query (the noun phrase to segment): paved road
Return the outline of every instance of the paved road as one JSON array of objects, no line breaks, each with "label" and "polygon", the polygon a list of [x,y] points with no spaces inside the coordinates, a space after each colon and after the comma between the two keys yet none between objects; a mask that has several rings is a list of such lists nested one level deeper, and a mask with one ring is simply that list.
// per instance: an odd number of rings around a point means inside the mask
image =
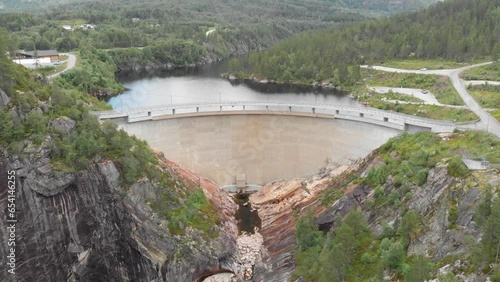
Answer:
[{"label": "paved road", "polygon": [[470,94],[467,90],[465,86],[459,76],[460,73],[468,69],[485,65],[492,63],[491,61],[486,63],[478,64],[454,70],[453,70],[449,76],[453,85],[464,101],[471,111],[477,114],[481,118],[480,124],[484,130],[493,134],[500,138],[500,124],[486,111],[480,106]]},{"label": "paved road", "polygon": [[54,74],[47,77],[48,79],[52,79],[69,70],[75,67],[76,63],[76,56],[70,53],[62,53],[59,55],[64,55],[68,56],[67,64],[65,69],[60,72]]},{"label": "paved road", "polygon": [[475,125],[478,130],[483,130],[491,133],[500,138],[500,123],[495,120],[491,115],[480,106],[468,92],[462,80],[460,79],[459,74],[464,71],[469,69],[486,65],[493,63],[492,61],[483,63],[472,65],[457,69],[435,70],[428,70],[424,71],[420,70],[408,70],[393,68],[378,66],[360,66],[364,68],[370,68],[390,72],[424,74],[431,74],[447,76],[449,77],[453,85],[469,109],[475,113],[480,117],[480,122]]}]

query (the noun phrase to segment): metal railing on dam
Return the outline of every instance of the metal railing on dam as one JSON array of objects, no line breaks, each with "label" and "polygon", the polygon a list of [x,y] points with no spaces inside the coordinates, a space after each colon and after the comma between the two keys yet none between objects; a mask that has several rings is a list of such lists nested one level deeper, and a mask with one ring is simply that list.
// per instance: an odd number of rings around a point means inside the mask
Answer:
[{"label": "metal railing on dam", "polygon": [[399,113],[386,111],[362,106],[351,106],[326,104],[289,103],[273,101],[240,101],[236,102],[232,101],[228,102],[193,104],[163,105],[151,107],[138,108],[121,111],[109,111],[93,112],[98,116],[100,120],[111,119],[121,119],[125,118],[128,123],[165,119],[188,117],[222,115],[253,114],[269,114],[292,115],[325,118],[332,118],[349,120],[373,124],[401,130],[412,131],[452,132],[456,129],[475,129],[477,122],[463,123],[455,123],[451,121],[441,121]]}]

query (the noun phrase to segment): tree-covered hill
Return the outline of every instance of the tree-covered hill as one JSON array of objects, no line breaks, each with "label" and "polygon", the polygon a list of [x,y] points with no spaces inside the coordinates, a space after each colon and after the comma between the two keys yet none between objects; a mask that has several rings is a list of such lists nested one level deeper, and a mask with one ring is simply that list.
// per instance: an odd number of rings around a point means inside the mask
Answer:
[{"label": "tree-covered hill", "polygon": [[[15,32],[18,37],[16,42],[19,48],[28,50],[54,48],[65,50],[76,49],[83,40],[89,41],[97,48],[108,48],[140,47],[147,46],[159,40],[174,38],[193,41],[200,45],[207,43],[206,49],[223,56],[267,47],[298,32],[329,27],[334,23],[365,20],[392,12],[415,10],[423,6],[417,0],[403,0],[404,5],[398,5],[398,9],[389,8],[390,4],[370,5],[366,6],[358,1],[325,1],[321,0],[291,1],[276,0],[272,1],[257,0],[247,1],[240,0],[232,1],[215,0],[211,1],[195,0],[181,1],[177,0],[159,1],[71,1],[34,1],[5,0],[0,18],[0,25],[11,32]],[[75,28],[85,23],[97,25],[96,30],[63,30],[63,24]],[[207,31],[212,35],[207,37]]]},{"label": "tree-covered hill", "polygon": [[[219,59],[231,55],[246,53],[251,50],[266,48],[280,40],[306,30],[326,28],[337,22],[365,20],[374,17],[378,13],[369,14],[363,10],[349,9],[320,1],[265,1],[261,0],[247,1],[206,1],[196,0],[184,1],[170,0],[168,1],[112,1],[56,2],[44,1],[42,6],[37,6],[42,1],[18,2],[32,11],[0,13],[0,26],[12,33],[12,40],[9,49],[37,50],[54,48],[63,51],[76,50],[82,45],[91,45],[99,49],[157,46],[169,46],[172,40],[185,40],[179,46],[191,46],[195,45],[195,49],[203,48],[205,52],[182,62],[191,64],[208,57]],[[9,5],[14,5],[14,1],[6,1],[4,6],[8,12]],[[92,24],[95,28],[78,28],[84,24]],[[161,61],[165,64],[178,62],[168,61]],[[148,61],[147,55],[140,60]]]},{"label": "tree-covered hill", "polygon": [[362,0],[324,0],[324,2],[328,2],[345,7],[359,9],[365,9],[377,11],[384,11],[392,13],[411,10],[415,10],[429,5],[438,2],[433,0],[409,0],[405,1],[389,0],[368,0],[370,1]]},{"label": "tree-covered hill", "polygon": [[[121,71],[140,68],[163,68],[173,65],[185,65],[209,62],[233,55],[241,55],[253,50],[263,50],[286,38],[301,32],[328,28],[337,23],[341,23],[367,20],[393,13],[418,9],[435,0],[428,0],[424,3],[418,0],[400,0],[397,5],[390,1],[330,1],[320,0],[294,1],[274,0],[230,1],[214,0],[210,1],[198,0],[135,1],[127,0],[105,1],[75,1],[71,0],[53,1],[22,1],[6,0],[0,13],[0,26],[8,30],[11,34],[10,50],[57,49],[61,51],[71,51],[90,45],[98,49],[106,49],[140,47],[148,47],[144,50],[122,50],[112,55]],[[93,28],[79,28],[85,24],[91,24]]]},{"label": "tree-covered hill", "polygon": [[355,24],[336,26],[328,30],[303,33],[277,44],[265,52],[250,54],[248,62],[233,62],[232,66],[235,70],[247,68],[247,72],[258,76],[276,80],[309,82],[314,80],[332,79],[337,85],[351,83],[360,78],[356,74],[356,69],[347,66],[365,63],[381,62],[387,59],[400,59],[417,58],[421,59],[440,58],[461,61],[487,56],[497,56],[500,52],[500,9],[498,0],[455,0],[436,4],[424,10],[372,21]]},{"label": "tree-covered hill", "polygon": [[[104,3],[115,7],[139,8],[145,8],[158,6],[162,7],[169,6],[178,12],[179,10],[198,12],[205,11],[209,13],[220,13],[228,10],[239,11],[244,11],[249,7],[257,8],[262,13],[278,13],[299,12],[303,16],[305,11],[312,11],[325,12],[325,7],[328,9],[332,7],[347,9],[354,9],[362,11],[372,11],[377,14],[397,13],[403,11],[416,10],[429,5],[439,0],[402,0],[398,1],[374,0],[367,1],[363,0],[296,0],[289,1],[277,0],[270,1],[262,0],[240,1],[229,1],[213,0],[209,1],[197,0],[189,0],[183,1],[175,0],[161,1],[153,0],[147,1],[125,0],[109,0]],[[25,11],[41,9],[64,5],[92,5],[101,1],[89,0],[85,1],[67,0],[3,0],[3,10],[8,12],[15,11]]]}]

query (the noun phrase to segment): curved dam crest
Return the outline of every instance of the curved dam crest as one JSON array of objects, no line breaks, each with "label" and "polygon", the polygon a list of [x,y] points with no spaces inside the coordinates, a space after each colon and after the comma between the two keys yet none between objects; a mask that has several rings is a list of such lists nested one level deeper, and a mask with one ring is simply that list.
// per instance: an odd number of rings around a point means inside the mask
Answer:
[{"label": "curved dam crest", "polygon": [[233,185],[237,175],[246,174],[247,183],[262,185],[276,180],[310,176],[319,173],[321,168],[338,164],[348,164],[350,160],[363,157],[401,131],[395,129],[353,121],[325,118],[263,114],[261,115],[236,115],[185,117],[137,122],[130,123],[116,120],[120,128],[148,142],[150,146],[161,150],[166,157],[194,171],[200,175],[212,179],[220,185]]}]

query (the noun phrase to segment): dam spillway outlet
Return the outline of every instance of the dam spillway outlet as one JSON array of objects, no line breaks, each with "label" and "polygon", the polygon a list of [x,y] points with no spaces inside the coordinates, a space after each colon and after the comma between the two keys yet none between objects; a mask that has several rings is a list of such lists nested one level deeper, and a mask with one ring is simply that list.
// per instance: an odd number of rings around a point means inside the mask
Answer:
[{"label": "dam spillway outlet", "polygon": [[254,234],[256,230],[260,230],[261,226],[261,220],[258,215],[257,210],[253,210],[249,201],[249,194],[237,194],[234,196],[234,200],[238,205],[239,207],[235,215],[235,217],[238,223],[238,235],[247,234]]}]

